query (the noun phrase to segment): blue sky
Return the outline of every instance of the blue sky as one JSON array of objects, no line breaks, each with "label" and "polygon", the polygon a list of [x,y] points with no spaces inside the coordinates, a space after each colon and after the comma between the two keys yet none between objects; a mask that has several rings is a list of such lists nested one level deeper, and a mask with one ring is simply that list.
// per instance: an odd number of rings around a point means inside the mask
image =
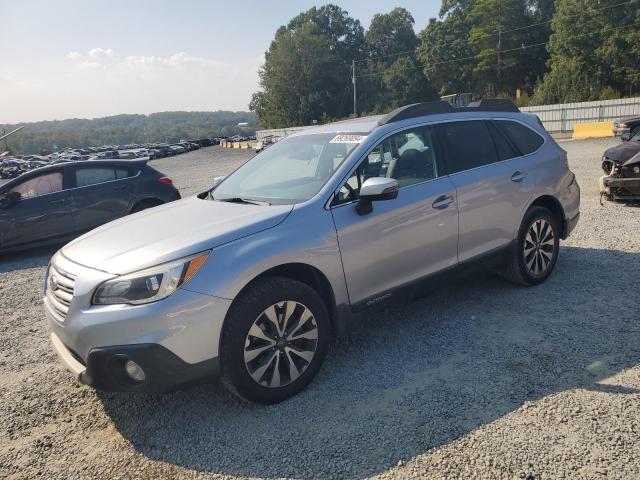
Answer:
[{"label": "blue sky", "polygon": [[[277,28],[298,13],[321,3],[310,1],[212,1],[84,0],[0,0],[0,123],[70,118],[89,118],[122,113],[148,113],[167,110],[246,110],[250,96],[258,87],[257,71]],[[355,1],[335,2],[361,21],[366,29],[375,13],[386,12],[397,6],[404,6],[413,14],[419,32],[438,11],[441,0]]]}]

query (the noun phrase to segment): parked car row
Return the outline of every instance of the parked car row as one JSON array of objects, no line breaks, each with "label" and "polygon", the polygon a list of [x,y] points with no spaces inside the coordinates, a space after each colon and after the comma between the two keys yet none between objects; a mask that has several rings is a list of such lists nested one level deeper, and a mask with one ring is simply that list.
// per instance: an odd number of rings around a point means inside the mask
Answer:
[{"label": "parked car row", "polygon": [[217,137],[213,137],[196,140],[181,140],[175,143],[152,143],[100,146],[101,147],[68,148],[46,155],[7,156],[0,159],[0,179],[11,179],[31,170],[45,166],[68,162],[95,160],[114,160],[118,159],[125,160],[162,158],[176,155],[201,148],[219,144],[221,139]]},{"label": "parked car row", "polygon": [[282,139],[282,137],[274,136],[271,135],[264,137],[256,143],[255,150],[256,153],[258,153],[269,147],[271,145],[277,142]]},{"label": "parked car row", "polygon": [[257,139],[254,135],[248,136],[239,135],[235,135],[224,139],[231,141],[239,141],[237,142],[244,141],[252,141]]}]

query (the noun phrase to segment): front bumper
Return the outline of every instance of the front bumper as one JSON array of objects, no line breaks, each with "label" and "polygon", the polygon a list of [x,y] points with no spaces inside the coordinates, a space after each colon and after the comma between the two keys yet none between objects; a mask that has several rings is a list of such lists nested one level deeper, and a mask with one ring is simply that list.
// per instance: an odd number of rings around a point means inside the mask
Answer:
[{"label": "front bumper", "polygon": [[626,178],[617,176],[605,175],[599,179],[600,188],[600,192],[603,197],[610,201],[640,201],[640,178]]},{"label": "front bumper", "polygon": [[[219,343],[223,322],[232,301],[181,289],[165,299],[145,305],[91,305],[91,299],[96,286],[113,275],[76,264],[58,253],[51,262],[74,278],[73,296],[65,316],[61,315],[45,292],[44,309],[52,334],[51,338],[54,348],[66,366],[80,382],[103,390],[150,391],[161,391],[170,389],[181,384],[212,377],[216,370]],[[121,367],[126,357],[149,369],[148,381],[142,386],[122,382],[123,377],[112,373]]]},{"label": "front bumper", "polygon": [[[149,392],[164,392],[174,390],[181,386],[215,380],[219,375],[219,362],[217,357],[195,364],[188,364],[163,346],[156,344],[147,344],[127,345],[92,348],[85,364],[77,354],[65,346],[55,333],[51,333],[50,337],[54,349],[64,364],[73,374],[76,379],[82,383],[104,391]],[[128,377],[125,370],[125,362],[129,360],[133,361],[141,367],[145,374],[144,382],[137,382]]]}]

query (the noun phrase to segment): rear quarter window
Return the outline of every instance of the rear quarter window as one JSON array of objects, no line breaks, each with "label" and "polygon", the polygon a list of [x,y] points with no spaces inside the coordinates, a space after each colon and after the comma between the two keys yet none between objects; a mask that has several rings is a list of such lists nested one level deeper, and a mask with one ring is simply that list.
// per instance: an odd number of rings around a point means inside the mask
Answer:
[{"label": "rear quarter window", "polygon": [[509,138],[519,151],[521,155],[526,155],[535,152],[541,147],[544,142],[543,137],[529,128],[517,122],[505,120],[495,120],[495,125]]}]

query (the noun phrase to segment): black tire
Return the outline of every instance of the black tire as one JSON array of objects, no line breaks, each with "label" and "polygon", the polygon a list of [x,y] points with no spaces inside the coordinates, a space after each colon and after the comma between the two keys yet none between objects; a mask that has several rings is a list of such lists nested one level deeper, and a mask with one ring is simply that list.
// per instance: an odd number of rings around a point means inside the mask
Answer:
[{"label": "black tire", "polygon": [[164,203],[158,200],[154,200],[148,199],[150,200],[143,200],[134,205],[135,206],[131,209],[130,213],[135,213],[140,212],[149,208],[152,208],[163,204]]},{"label": "black tire", "polygon": [[[536,285],[545,281],[552,273],[558,258],[560,233],[559,220],[546,208],[534,206],[527,211],[523,219],[519,230],[517,239],[513,247],[510,258],[504,273],[505,278],[515,284],[527,286]],[[553,241],[544,245],[539,242],[536,246],[535,235],[533,244],[527,240],[530,229],[534,228],[539,225],[544,225],[545,221],[553,235]],[[529,247],[529,254],[525,256],[525,247]],[[545,240],[547,233],[543,233],[541,241]],[[548,264],[544,263],[546,258],[548,258]],[[534,272],[539,267],[539,272]],[[553,250],[549,250],[552,245]]]},{"label": "black tire", "polygon": [[[308,385],[318,372],[324,359],[328,347],[330,331],[330,322],[325,304],[317,292],[302,282],[282,277],[268,277],[257,281],[235,300],[225,320],[220,342],[221,379],[225,387],[242,399],[263,404],[272,404],[280,402],[298,393]],[[296,375],[301,371],[297,378],[282,386],[267,386],[269,380],[273,381],[275,369],[281,361],[277,356],[286,357],[278,374],[278,380],[287,378],[287,366],[292,355],[284,351],[284,347],[275,348],[267,347],[262,365],[271,364],[264,373],[264,385],[255,380],[250,373],[251,362],[245,363],[246,354],[255,338],[249,335],[249,331],[264,315],[265,310],[287,301],[297,308],[301,305],[313,315],[308,321],[317,335],[314,345],[315,350],[311,361],[307,362],[294,355],[295,360],[305,364],[301,369],[294,365]],[[294,329],[303,327],[305,322],[298,320]]]}]

